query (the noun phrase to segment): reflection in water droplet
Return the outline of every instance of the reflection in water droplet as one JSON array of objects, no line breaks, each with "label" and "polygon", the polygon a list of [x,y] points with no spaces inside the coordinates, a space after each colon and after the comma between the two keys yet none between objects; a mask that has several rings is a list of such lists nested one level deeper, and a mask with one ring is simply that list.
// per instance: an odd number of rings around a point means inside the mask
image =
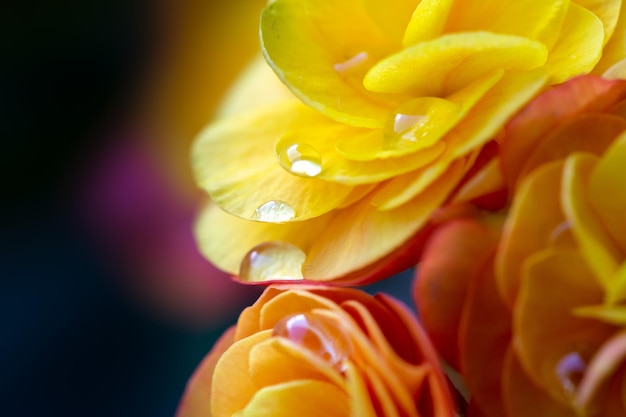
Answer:
[{"label": "reflection in water droplet", "polygon": [[246,254],[240,266],[239,277],[242,282],[263,282],[271,280],[296,280],[303,279],[302,270],[302,266],[306,259],[306,254],[296,246],[287,242],[281,241],[269,241],[256,246]]},{"label": "reflection in water droplet", "polygon": [[305,177],[315,177],[322,171],[322,163],[320,153],[313,147],[306,144],[291,144],[278,151],[280,165],[289,172],[293,174]]},{"label": "reflection in water droplet", "polygon": [[294,218],[296,213],[292,206],[285,202],[277,200],[272,200],[262,205],[256,209],[251,219],[263,222],[278,223],[288,221]]},{"label": "reflection in water droplet", "polygon": [[344,370],[345,361],[351,357],[353,353],[353,346],[349,337],[341,328],[338,323],[330,318],[318,314],[306,313],[302,313],[286,317],[276,324],[273,331],[273,336],[282,337],[288,339],[312,352],[340,371]]},{"label": "reflection in water droplet", "polygon": [[571,352],[560,359],[556,366],[555,372],[563,390],[568,399],[573,400],[577,386],[581,379],[586,368],[586,364],[578,352]]},{"label": "reflection in water droplet", "polygon": [[462,117],[462,109],[458,104],[448,100],[435,97],[421,97],[405,103],[398,107],[389,118],[384,129],[385,146],[389,149],[400,149],[404,148],[417,149],[431,146],[444,136]]},{"label": "reflection in water droplet", "polygon": [[548,238],[548,243],[552,245],[559,246],[575,246],[574,239],[572,233],[572,229],[571,224],[567,219],[553,229],[550,234]]},{"label": "reflection in water droplet", "polygon": [[369,55],[365,52],[361,52],[357,54],[342,62],[333,65],[334,70],[341,74],[345,73],[359,66],[369,59]]}]

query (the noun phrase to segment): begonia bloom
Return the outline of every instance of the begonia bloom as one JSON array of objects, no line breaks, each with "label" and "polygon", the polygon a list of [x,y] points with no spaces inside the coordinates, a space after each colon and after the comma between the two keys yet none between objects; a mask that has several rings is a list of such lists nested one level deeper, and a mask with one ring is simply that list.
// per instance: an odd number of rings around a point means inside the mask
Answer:
[{"label": "begonia bloom", "polygon": [[[507,416],[511,417],[552,416],[567,417],[626,416],[626,259],[626,176],[623,171],[626,163],[626,81],[585,76],[572,80],[539,96],[508,124],[500,141],[502,153],[497,160],[512,198],[503,227],[489,228],[484,220],[492,215],[454,220],[437,230],[424,252],[424,264],[429,265],[416,280],[415,293],[426,330],[434,333],[433,341],[437,347],[449,340],[455,341],[454,347],[442,346],[444,357],[461,371],[471,397],[470,408],[486,417]],[[470,255],[461,271],[444,262],[437,251],[444,247]],[[459,299],[458,293],[467,294],[451,314],[447,305]]]},{"label": "begonia bloom", "polygon": [[268,287],[255,304],[243,311],[236,325],[226,332],[198,368],[188,385],[178,411],[178,417],[285,416],[349,416],[360,417],[393,416],[454,417],[455,410],[448,384],[440,367],[435,352],[420,326],[408,309],[391,297],[383,295],[371,296],[358,290],[299,285]]},{"label": "begonia bloom", "polygon": [[[435,210],[443,204],[475,162],[481,150],[515,112],[542,89],[581,74],[608,71],[619,73],[625,55],[625,12],[620,0],[593,1],[533,0],[506,2],[499,0],[462,1],[438,0],[345,1],[272,0],[261,14],[261,43],[266,60],[292,94],[290,99],[227,118],[208,126],[196,141],[192,155],[196,179],[218,205],[204,210],[197,228],[202,251],[221,268],[237,275],[242,261],[256,246],[275,242],[290,249],[281,253],[281,259],[291,257],[292,273],[272,272],[240,275],[240,280],[249,282],[281,280],[286,278],[318,281],[365,282],[405,268],[417,262],[417,255],[393,259],[403,246],[414,243]],[[380,266],[391,260],[391,267]]]}]

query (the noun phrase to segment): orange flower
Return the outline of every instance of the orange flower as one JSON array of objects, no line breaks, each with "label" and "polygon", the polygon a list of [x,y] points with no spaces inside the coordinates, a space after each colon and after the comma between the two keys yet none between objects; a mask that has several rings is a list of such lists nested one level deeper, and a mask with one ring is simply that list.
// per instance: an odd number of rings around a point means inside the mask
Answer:
[{"label": "orange flower", "polygon": [[[512,200],[503,227],[488,227],[484,219],[494,220],[494,215],[452,221],[437,231],[425,251],[423,267],[415,288],[415,294],[426,328],[446,359],[462,372],[472,399],[470,406],[484,416],[624,416],[626,412],[626,177],[626,81],[611,81],[593,77],[581,77],[555,88],[539,97],[509,123],[500,141],[502,152],[496,163],[502,167],[504,182],[508,185]],[[442,248],[463,254],[460,265],[439,254]]]},{"label": "orange flower", "polygon": [[370,296],[357,290],[312,286],[274,286],[267,289],[255,304],[243,311],[236,325],[225,333],[199,367],[189,383],[178,412],[179,417],[208,416],[217,417],[270,415],[275,416],[422,416],[453,417],[454,408],[445,378],[440,368],[434,351],[416,320],[402,304],[385,295]]}]

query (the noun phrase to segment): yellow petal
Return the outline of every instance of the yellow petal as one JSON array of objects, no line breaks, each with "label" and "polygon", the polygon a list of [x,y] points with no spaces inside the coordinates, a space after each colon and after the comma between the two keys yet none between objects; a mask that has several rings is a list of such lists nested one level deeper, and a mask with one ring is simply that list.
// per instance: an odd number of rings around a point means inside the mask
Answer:
[{"label": "yellow petal", "polygon": [[281,384],[263,388],[259,390],[246,407],[237,417],[288,417],[298,416],[307,417],[327,416],[332,417],[344,417],[350,413],[350,400],[346,393],[331,384],[319,381],[307,380],[297,380]]},{"label": "yellow petal", "polygon": [[[608,43],[605,45],[602,57],[594,69],[593,73],[600,75],[608,69],[626,57],[626,7],[623,3],[623,1],[619,1],[621,9],[620,8],[617,24]],[[605,32],[607,29],[606,18],[603,18],[603,14],[599,14],[605,23]],[[598,0],[597,3],[605,4],[606,2],[602,0]],[[610,3],[616,3],[614,1]]]},{"label": "yellow petal", "polygon": [[221,120],[211,125],[201,134],[194,144],[192,162],[197,184],[208,191],[213,201],[225,210],[237,216],[249,219],[257,219],[257,209],[267,203],[274,201],[284,203],[294,211],[278,217],[276,221],[300,220],[317,216],[333,209],[351,192],[352,187],[311,178],[304,178],[291,174],[281,167],[274,154],[274,143],[281,134],[295,127],[310,125],[323,118],[315,112],[296,102],[289,101],[240,116]]},{"label": "yellow petal", "polygon": [[604,41],[604,28],[599,18],[589,11],[573,3],[570,6],[559,38],[550,52],[546,65],[549,70],[552,84],[563,82],[575,76],[590,72],[601,58]]},{"label": "yellow petal", "polygon": [[612,36],[620,17],[620,10],[623,14],[622,0],[575,0],[574,2],[590,11],[602,21],[604,29],[605,39],[608,41]]},{"label": "yellow petal", "polygon": [[547,50],[542,43],[520,37],[482,32],[469,32],[448,34],[407,48],[379,62],[371,68],[365,77],[364,84],[369,91],[390,93],[409,93],[421,96],[441,96],[459,90],[474,81],[498,69],[511,70],[529,70],[543,65],[547,58]]},{"label": "yellow petal", "polygon": [[294,290],[283,292],[264,305],[261,311],[260,321],[261,329],[270,329],[274,327],[276,323],[285,317],[296,314],[308,312],[317,309],[323,309],[336,311],[340,308],[336,304],[324,297],[305,291]]},{"label": "yellow petal", "polygon": [[484,30],[497,33],[514,35],[540,41],[549,46],[559,34],[564,16],[570,4],[569,0],[529,0],[507,1],[464,0],[463,2],[457,2],[450,15],[446,30],[452,32]]},{"label": "yellow petal", "polygon": [[[395,109],[390,115],[382,135],[371,137],[366,141],[358,137],[350,138],[340,141],[337,145],[339,152],[351,159],[367,160],[381,158],[397,157],[419,152],[427,151],[438,146],[436,141],[443,138],[446,133],[452,128],[493,88],[496,95],[500,96],[502,92],[494,87],[502,80],[503,73],[500,69],[482,77],[459,91],[457,91],[443,99],[432,97],[421,97],[408,102]],[[416,126],[410,126],[413,121]],[[405,124],[410,125],[406,128]]]},{"label": "yellow petal", "polygon": [[219,268],[234,275],[238,275],[242,261],[248,252],[256,246],[268,241],[284,241],[294,245],[306,253],[311,244],[328,224],[332,214],[305,221],[280,224],[253,222],[236,217],[225,212],[213,204],[209,204],[203,209],[198,218],[195,228],[195,232],[201,252]]},{"label": "yellow petal", "polygon": [[561,182],[562,161],[539,167],[519,186],[507,220],[504,227],[500,248],[497,255],[495,264],[498,286],[503,299],[512,307],[515,301],[520,283],[520,269],[527,257],[540,250],[549,242],[551,233],[565,220],[558,198]]},{"label": "yellow petal", "polygon": [[234,343],[224,353],[217,362],[214,372],[210,396],[211,402],[212,417],[230,417],[236,412],[243,409],[248,404],[255,394],[257,389],[249,374],[248,367],[248,357],[251,349],[257,344],[271,337],[271,330],[257,333]]},{"label": "yellow petal", "polygon": [[[320,171],[317,178],[349,185],[373,183],[416,169],[431,162],[443,152],[445,145],[438,144],[414,153],[396,158],[380,159],[357,160],[360,156],[374,154],[382,137],[382,129],[359,129],[331,122],[320,121],[318,124],[289,132],[280,138],[275,145],[275,151],[278,158],[282,159],[283,155],[295,146],[305,145],[310,149],[314,149],[319,156]],[[348,142],[355,149],[338,149],[337,141],[344,144]]]},{"label": "yellow petal", "polygon": [[588,188],[589,177],[599,158],[588,154],[574,154],[566,160],[563,172],[562,203],[564,212],[571,225],[573,233],[584,257],[599,283],[605,287],[609,284],[611,278],[617,270],[621,257],[618,250],[605,229],[598,219],[589,201]]},{"label": "yellow petal", "polygon": [[591,318],[600,321],[618,326],[626,326],[626,307],[622,306],[609,306],[602,304],[600,305],[596,305],[580,307],[573,310],[572,314],[579,317]]},{"label": "yellow petal", "polygon": [[305,278],[316,280],[328,280],[360,269],[382,258],[407,241],[425,224],[433,212],[444,201],[456,183],[453,177],[445,177],[441,183],[436,182],[411,201],[395,209],[387,211],[379,211],[366,200],[337,212],[333,218],[313,242],[303,269]]},{"label": "yellow petal", "polygon": [[363,89],[361,81],[364,74],[373,63],[397,47],[380,31],[365,12],[362,2],[349,0],[338,3],[333,1],[311,1],[277,0],[270,3],[264,10],[261,17],[261,39],[263,51],[267,60],[277,74],[304,103],[336,120],[350,125],[366,127],[381,127],[387,110],[387,98],[369,93]]},{"label": "yellow petal", "polygon": [[403,38],[405,30],[410,18],[417,6],[422,4],[424,1],[414,0],[392,0],[388,2],[382,2],[378,0],[363,0],[364,6],[370,17],[385,34],[397,44],[400,44]]},{"label": "yellow petal", "polygon": [[350,417],[378,417],[372,403],[372,399],[361,373],[351,361],[346,364],[346,376],[351,402],[351,408]]},{"label": "yellow petal", "polygon": [[453,202],[465,202],[481,196],[484,196],[505,188],[505,183],[500,164],[500,159],[492,159],[466,182],[455,194]]},{"label": "yellow petal", "polygon": [[432,166],[394,178],[382,186],[373,194],[372,205],[377,206],[379,210],[385,211],[394,209],[404,204],[424,191],[428,187],[434,187],[438,186],[447,188],[456,186],[468,168],[466,161],[459,159],[446,166],[443,162],[433,164]]},{"label": "yellow petal", "polygon": [[425,41],[432,39],[440,35],[447,21],[449,12],[453,4],[453,0],[422,0],[413,13],[404,35],[403,44],[406,47]]},{"label": "yellow petal", "polygon": [[615,141],[598,163],[589,180],[589,199],[603,225],[619,248],[622,255],[626,256],[626,176],[623,169],[626,165],[626,132],[614,140]]}]

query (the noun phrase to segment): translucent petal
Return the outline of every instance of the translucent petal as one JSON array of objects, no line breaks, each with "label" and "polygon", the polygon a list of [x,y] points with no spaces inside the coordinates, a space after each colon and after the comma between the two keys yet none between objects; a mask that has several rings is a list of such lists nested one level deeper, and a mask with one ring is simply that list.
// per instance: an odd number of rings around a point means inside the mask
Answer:
[{"label": "translucent petal", "polygon": [[407,48],[376,63],[365,76],[364,85],[369,91],[390,93],[409,93],[419,96],[442,96],[458,90],[478,79],[498,69],[511,70],[529,70],[542,66],[546,61],[548,53],[543,44],[524,38],[508,35],[500,35],[484,32],[468,32],[449,34]]},{"label": "translucent petal", "polygon": [[[600,160],[591,174],[589,181],[589,200],[595,211],[613,240],[618,245],[623,260],[626,259],[626,176],[623,169],[626,165],[626,133],[622,135],[616,138],[614,143]],[[622,131],[626,132],[626,120],[623,127]]]},{"label": "translucent petal", "polygon": [[604,29],[605,37],[607,41],[611,38],[617,25],[620,14],[620,10],[623,14],[623,0],[575,0],[575,3],[585,8],[594,14],[602,21]]},{"label": "translucent petal", "polygon": [[604,41],[604,28],[599,18],[589,11],[573,3],[570,6],[559,38],[550,52],[546,65],[549,69],[552,84],[563,82],[575,76],[590,72],[601,58]]},{"label": "translucent petal", "polygon": [[563,173],[563,184],[561,196],[564,212],[571,225],[573,233],[581,249],[581,253],[594,273],[595,278],[606,288],[621,262],[621,256],[610,236],[595,214],[589,200],[588,189],[589,178],[592,171],[597,164],[598,158],[587,154],[574,154],[566,160]]},{"label": "translucent petal", "polygon": [[363,3],[356,0],[349,0],[339,3],[332,1],[311,1],[277,0],[270,3],[263,12],[261,18],[261,34],[262,48],[267,60],[278,75],[304,103],[340,122],[355,126],[372,127],[382,126],[388,105],[394,102],[393,98],[368,93],[362,86],[362,77],[373,63],[397,48],[375,25],[364,10]]},{"label": "translucent petal", "polygon": [[277,161],[274,152],[274,143],[279,136],[291,129],[314,124],[321,116],[297,102],[290,101],[249,113],[243,116],[224,119],[209,126],[197,139],[192,150],[192,162],[197,184],[209,192],[212,199],[225,210],[237,216],[249,219],[256,219],[257,215],[256,209],[271,201],[284,202],[293,209],[293,216],[283,220],[300,220],[317,216],[338,206],[351,191],[352,187],[320,180],[315,178],[304,178],[293,175],[283,169]]},{"label": "translucent petal", "polygon": [[[619,13],[617,24],[610,38],[604,48],[603,54],[600,60],[594,69],[593,73],[599,75],[626,57],[626,5],[623,4],[623,1],[619,1],[621,7]],[[606,2],[602,0],[598,0],[593,3],[608,4],[609,6],[607,10],[618,1]],[[607,30],[607,19],[603,14],[599,14],[600,18],[605,22],[605,33]],[[592,0],[587,0],[586,3],[591,1]]]}]

